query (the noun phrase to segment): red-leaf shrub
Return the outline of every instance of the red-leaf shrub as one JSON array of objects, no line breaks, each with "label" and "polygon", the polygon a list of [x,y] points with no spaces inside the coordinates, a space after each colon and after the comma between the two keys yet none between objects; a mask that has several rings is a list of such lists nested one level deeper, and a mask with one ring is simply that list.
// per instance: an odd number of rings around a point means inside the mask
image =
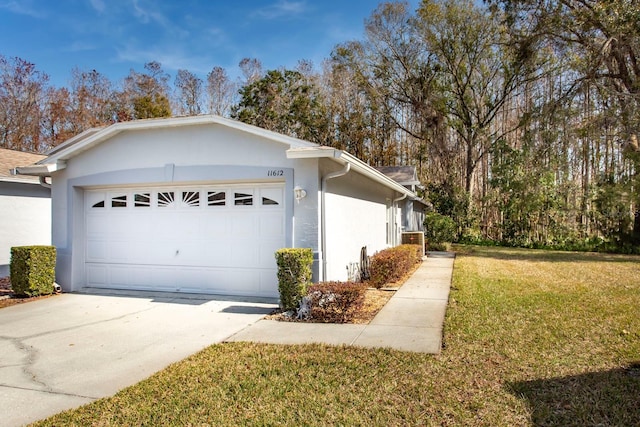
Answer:
[{"label": "red-leaf shrub", "polygon": [[421,261],[421,249],[419,245],[406,244],[395,247],[386,249],[376,253],[371,259],[370,268],[370,285],[377,288],[380,288],[389,283],[395,282],[399,280],[412,269],[415,265]]},{"label": "red-leaf shrub", "polygon": [[344,323],[349,322],[357,311],[363,304],[365,291],[365,287],[362,283],[350,282],[322,282],[310,286],[308,290],[307,297],[310,301],[310,318],[315,321],[329,323]]}]

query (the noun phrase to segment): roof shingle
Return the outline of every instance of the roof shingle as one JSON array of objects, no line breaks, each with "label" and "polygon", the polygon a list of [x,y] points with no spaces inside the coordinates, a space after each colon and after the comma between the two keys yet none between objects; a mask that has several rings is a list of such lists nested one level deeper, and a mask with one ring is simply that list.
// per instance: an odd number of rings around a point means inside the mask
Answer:
[{"label": "roof shingle", "polygon": [[38,177],[22,175],[15,176],[11,175],[10,170],[16,167],[31,165],[45,158],[45,155],[24,152],[2,148],[0,148],[0,181],[29,182],[37,183],[39,181]]}]

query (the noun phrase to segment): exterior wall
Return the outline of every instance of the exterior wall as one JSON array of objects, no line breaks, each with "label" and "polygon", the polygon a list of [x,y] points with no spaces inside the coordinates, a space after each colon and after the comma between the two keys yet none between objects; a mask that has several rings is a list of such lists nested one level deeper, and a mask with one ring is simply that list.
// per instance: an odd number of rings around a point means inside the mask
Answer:
[{"label": "exterior wall", "polygon": [[11,246],[38,245],[51,245],[51,206],[50,191],[38,184],[15,183],[9,182],[0,182],[0,278],[9,275],[10,253]]},{"label": "exterior wall", "polygon": [[[383,187],[356,172],[352,171],[345,175],[327,181],[325,197],[325,204],[326,272],[325,280],[337,280],[344,281],[348,279],[348,268],[350,264],[359,262],[361,248],[366,246],[368,255],[372,255],[376,252],[395,244],[395,236],[390,243],[387,237],[387,221],[389,212],[393,228],[398,210],[392,209],[388,212],[388,207],[398,195],[391,190]],[[330,171],[325,161],[322,170],[323,175],[336,169],[335,165]],[[399,230],[392,234],[397,235]]]},{"label": "exterior wall", "polygon": [[411,200],[407,200],[403,206],[402,227],[402,231],[424,231],[424,205],[420,202]]},{"label": "exterior wall", "polygon": [[[218,125],[200,125],[186,127],[124,132],[70,159],[65,169],[53,175],[53,227],[52,240],[58,251],[57,280],[65,291],[77,290],[85,285],[84,258],[84,189],[109,187],[254,182],[284,182],[287,236],[286,246],[307,247],[318,250],[317,202],[318,186],[317,160],[287,160],[286,154],[287,145]],[[306,189],[308,196],[299,203],[294,200],[293,189],[296,184]]]}]

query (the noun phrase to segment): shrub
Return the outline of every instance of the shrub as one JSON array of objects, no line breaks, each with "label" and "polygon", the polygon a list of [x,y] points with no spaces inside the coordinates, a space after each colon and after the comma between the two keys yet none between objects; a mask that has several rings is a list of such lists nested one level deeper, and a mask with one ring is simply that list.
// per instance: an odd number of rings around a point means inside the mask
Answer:
[{"label": "shrub", "polygon": [[450,243],[456,241],[457,235],[457,228],[455,222],[450,217],[434,212],[432,212],[427,214],[424,221],[425,231],[425,237],[430,245],[432,243]]},{"label": "shrub", "polygon": [[400,280],[405,275],[421,260],[421,249],[419,245],[414,245],[407,244],[383,250],[373,255],[370,265],[370,284],[376,288],[380,288],[387,284]]},{"label": "shrub", "polygon": [[281,305],[283,310],[293,310],[297,309],[300,299],[306,294],[307,288],[311,282],[313,258],[313,251],[309,248],[285,248],[276,251],[275,255],[278,268],[277,274]]},{"label": "shrub", "polygon": [[17,296],[31,296],[48,295],[54,292],[55,271],[56,257],[56,249],[52,246],[20,246],[11,248],[10,274],[10,278],[12,289]]},{"label": "shrub", "polygon": [[309,303],[310,313],[309,311],[310,318],[316,321],[330,323],[345,323],[350,321],[362,305],[364,300],[365,289],[365,285],[361,283],[351,282],[323,282],[310,286],[307,296]]}]

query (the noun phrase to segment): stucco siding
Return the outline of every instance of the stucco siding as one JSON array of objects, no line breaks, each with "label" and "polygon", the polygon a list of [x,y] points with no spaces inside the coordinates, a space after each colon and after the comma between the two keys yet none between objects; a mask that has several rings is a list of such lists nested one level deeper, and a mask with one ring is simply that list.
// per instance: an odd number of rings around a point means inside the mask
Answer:
[{"label": "stucco siding", "polygon": [[251,165],[267,167],[281,165],[285,159],[284,152],[286,147],[279,143],[261,139],[256,136],[217,125],[202,125],[189,127],[128,131],[117,135],[90,150],[83,152],[69,163],[67,167],[68,177],[83,176],[107,171],[151,168],[171,163],[177,166],[214,165]]},{"label": "stucco siding", "polygon": [[0,277],[4,276],[9,274],[10,250],[12,246],[39,245],[51,245],[51,200],[46,197],[0,196]]},{"label": "stucco siding", "polygon": [[[359,262],[361,248],[366,246],[369,256],[391,245],[387,241],[387,205],[393,202],[394,194],[391,190],[385,188],[354,172],[351,172],[344,176],[327,181],[325,198],[326,250],[326,280],[339,280],[343,281],[348,279],[348,268],[350,264]],[[391,211],[391,222],[393,223],[394,215]]]}]

